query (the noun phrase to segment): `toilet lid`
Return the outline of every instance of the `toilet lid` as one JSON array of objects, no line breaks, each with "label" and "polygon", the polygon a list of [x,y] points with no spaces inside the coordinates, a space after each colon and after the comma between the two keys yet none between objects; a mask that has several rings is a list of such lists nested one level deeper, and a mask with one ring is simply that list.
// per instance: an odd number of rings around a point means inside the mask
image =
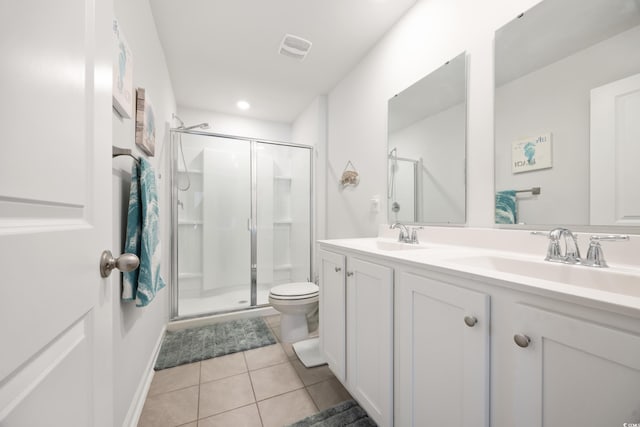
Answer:
[{"label": "toilet lid", "polygon": [[270,291],[271,295],[276,297],[295,298],[307,298],[313,296],[319,292],[319,288],[316,284],[308,282],[299,282],[295,283],[291,283],[280,285],[273,287]]}]

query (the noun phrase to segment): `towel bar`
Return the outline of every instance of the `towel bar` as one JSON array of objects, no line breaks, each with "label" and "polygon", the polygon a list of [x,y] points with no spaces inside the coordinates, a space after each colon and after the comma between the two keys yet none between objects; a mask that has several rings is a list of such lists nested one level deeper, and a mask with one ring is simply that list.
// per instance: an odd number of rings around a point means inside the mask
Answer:
[{"label": "towel bar", "polygon": [[541,187],[532,187],[531,189],[519,190],[514,191],[517,193],[530,192],[533,194],[531,195],[539,195],[541,192]]},{"label": "towel bar", "polygon": [[134,159],[137,163],[139,163],[139,159],[135,156],[132,153],[131,149],[128,149],[115,146],[112,146],[112,158],[120,156],[129,156]]}]

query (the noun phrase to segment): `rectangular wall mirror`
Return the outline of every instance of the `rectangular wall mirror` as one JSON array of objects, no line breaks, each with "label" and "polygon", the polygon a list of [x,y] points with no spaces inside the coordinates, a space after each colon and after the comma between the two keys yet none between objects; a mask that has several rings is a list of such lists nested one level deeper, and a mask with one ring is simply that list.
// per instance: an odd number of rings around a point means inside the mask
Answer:
[{"label": "rectangular wall mirror", "polygon": [[495,170],[496,224],[551,225],[574,225],[595,228],[640,227],[640,169],[637,165],[640,153],[640,0],[544,0],[497,31],[495,35]]},{"label": "rectangular wall mirror", "polygon": [[388,222],[401,222],[407,224],[464,224],[466,220],[466,113],[467,109],[466,94],[466,54],[462,53],[389,100],[388,107]]}]

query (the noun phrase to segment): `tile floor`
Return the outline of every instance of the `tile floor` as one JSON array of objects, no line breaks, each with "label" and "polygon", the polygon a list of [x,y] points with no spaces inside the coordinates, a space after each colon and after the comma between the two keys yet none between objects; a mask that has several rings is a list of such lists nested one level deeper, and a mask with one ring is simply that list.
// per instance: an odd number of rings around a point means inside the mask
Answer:
[{"label": "tile floor", "polygon": [[144,427],[281,427],[346,400],[352,398],[333,375],[326,365],[314,368],[306,368],[297,358],[290,344],[281,343],[279,335],[279,315],[264,317],[278,340],[277,344],[159,371],[155,373],[138,425]]}]

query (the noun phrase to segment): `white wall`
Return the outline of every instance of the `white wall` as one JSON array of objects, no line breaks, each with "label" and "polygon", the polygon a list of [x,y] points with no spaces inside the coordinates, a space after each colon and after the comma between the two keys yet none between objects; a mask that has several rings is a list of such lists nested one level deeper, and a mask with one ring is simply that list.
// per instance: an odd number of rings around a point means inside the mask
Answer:
[{"label": "white wall", "polygon": [[[114,392],[114,426],[132,422],[137,409],[133,406],[144,391],[144,381],[149,372],[149,366],[164,328],[168,320],[169,272],[169,208],[168,177],[157,173],[160,210],[162,257],[161,273],[167,285],[146,308],[137,308],[134,303],[120,301],[120,274],[112,275],[114,309],[113,318]],[[176,110],[175,101],[167,68],[149,5],[147,0],[139,1],[114,0],[114,13],[134,55],[134,87],[144,87],[152,100],[157,117],[156,156],[150,159],[158,172],[162,171],[169,155],[165,150],[169,136],[168,131],[172,112]],[[123,247],[132,160],[126,156],[113,159],[113,253],[120,253]],[[113,111],[113,145],[132,149],[137,156],[144,156],[135,146],[135,124],[133,119],[122,119]]]},{"label": "white wall", "polygon": [[[313,211],[314,219],[314,240],[326,239],[327,221],[327,206],[326,197],[327,175],[327,97],[323,95],[315,98],[312,102],[296,119],[292,125],[292,142],[314,147],[314,176],[313,189],[315,206]],[[312,261],[315,259],[315,245],[312,245]],[[315,276],[315,260],[312,269]]]},{"label": "white wall", "polygon": [[[469,76],[467,140],[467,225],[479,227],[492,227],[494,219],[493,148],[493,39],[495,30],[538,2],[537,0],[420,0],[328,95],[328,133],[327,236],[331,238],[376,236],[378,224],[387,222],[386,197],[381,199],[382,205],[381,214],[370,213],[371,195],[386,194],[387,103],[389,98],[464,51],[470,56]],[[338,180],[348,160],[352,161],[360,173],[360,183],[358,187],[340,190]]]},{"label": "white wall", "polygon": [[[239,136],[258,139],[285,142],[291,142],[291,124],[250,118],[239,115],[231,115],[179,106],[178,115],[185,123],[187,127],[198,123],[207,122],[210,126],[209,132],[227,135]],[[172,127],[178,127],[177,121],[172,121]]]},{"label": "white wall", "polygon": [[[502,190],[541,187],[540,196],[518,196],[518,221],[530,224],[589,224],[589,171],[590,91],[594,88],[638,72],[640,68],[640,55],[621,56],[619,52],[633,52],[640,44],[640,27],[636,27],[566,58],[497,88],[495,103],[496,125],[496,190]],[[511,173],[511,143],[518,140],[552,132],[553,168],[516,174]]]}]

